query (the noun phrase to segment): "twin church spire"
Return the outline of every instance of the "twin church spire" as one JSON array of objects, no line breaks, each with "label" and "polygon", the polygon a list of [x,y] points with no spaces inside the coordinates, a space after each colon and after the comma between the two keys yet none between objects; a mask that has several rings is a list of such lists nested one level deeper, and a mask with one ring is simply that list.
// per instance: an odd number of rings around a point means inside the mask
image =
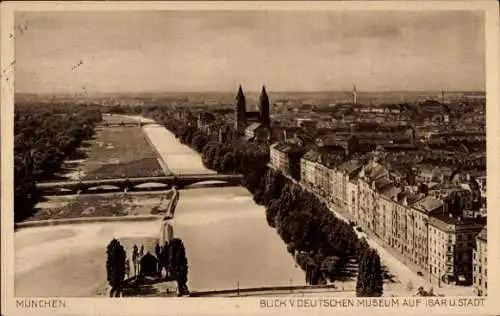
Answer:
[{"label": "twin church spire", "polygon": [[259,122],[263,127],[270,128],[270,113],[269,111],[270,103],[265,86],[263,84],[259,99],[259,112],[247,112],[246,107],[246,98],[242,88],[240,84],[236,97],[236,129],[239,133],[243,134],[248,123],[248,121],[257,116]]}]

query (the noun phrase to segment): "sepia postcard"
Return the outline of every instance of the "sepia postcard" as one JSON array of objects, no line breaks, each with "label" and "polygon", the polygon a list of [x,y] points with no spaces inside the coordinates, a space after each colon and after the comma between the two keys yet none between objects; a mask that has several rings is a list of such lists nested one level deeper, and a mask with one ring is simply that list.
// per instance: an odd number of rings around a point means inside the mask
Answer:
[{"label": "sepia postcard", "polygon": [[497,1],[474,1],[144,2],[6,2],[1,5],[1,274],[2,315],[138,315],[331,314],[498,315],[500,291],[499,168],[499,9]]}]

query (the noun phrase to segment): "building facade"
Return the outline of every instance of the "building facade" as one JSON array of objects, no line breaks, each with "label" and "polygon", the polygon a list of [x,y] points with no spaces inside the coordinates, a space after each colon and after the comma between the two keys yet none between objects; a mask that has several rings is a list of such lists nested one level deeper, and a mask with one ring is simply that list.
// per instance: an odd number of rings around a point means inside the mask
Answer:
[{"label": "building facade", "polygon": [[487,264],[487,258],[488,254],[487,249],[487,230],[485,227],[478,235],[476,238],[476,248],[473,253],[473,282],[476,294],[480,296],[487,296],[488,283],[487,272],[488,269]]},{"label": "building facade", "polygon": [[473,272],[472,261],[473,251],[475,247],[475,238],[486,225],[473,219],[464,219],[459,217],[455,217],[450,213],[447,214],[435,215],[430,218],[429,225],[428,251],[429,255],[429,271],[433,280],[437,281],[438,284],[442,282],[450,284],[462,284],[469,285],[473,283]]}]

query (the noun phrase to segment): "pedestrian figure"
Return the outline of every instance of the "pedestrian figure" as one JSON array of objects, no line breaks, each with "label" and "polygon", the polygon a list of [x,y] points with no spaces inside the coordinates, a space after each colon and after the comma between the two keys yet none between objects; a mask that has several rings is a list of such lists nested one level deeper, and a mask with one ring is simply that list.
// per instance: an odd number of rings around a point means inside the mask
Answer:
[{"label": "pedestrian figure", "polygon": [[128,258],[127,258],[125,262],[125,277],[126,279],[130,278],[130,262]]},{"label": "pedestrian figure", "polygon": [[134,244],[132,254],[132,260],[134,267],[134,275],[135,277],[138,273],[138,266],[139,260],[138,255],[138,250],[137,245]]},{"label": "pedestrian figure", "polygon": [[142,244],[140,249],[139,256],[141,258],[141,260],[144,255],[144,245]]},{"label": "pedestrian figure", "polygon": [[160,246],[158,241],[157,240],[155,247],[155,253],[157,260],[158,258],[158,262],[157,271],[160,276],[161,274],[161,246]]}]

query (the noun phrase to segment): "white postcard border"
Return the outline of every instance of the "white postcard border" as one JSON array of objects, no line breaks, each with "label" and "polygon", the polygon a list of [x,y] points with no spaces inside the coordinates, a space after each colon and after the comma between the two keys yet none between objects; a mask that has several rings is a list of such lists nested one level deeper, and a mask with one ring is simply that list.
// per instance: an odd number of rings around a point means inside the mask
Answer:
[{"label": "white postcard border", "polygon": [[[497,165],[500,152],[499,77],[499,49],[498,45],[499,31],[498,3],[493,1],[380,1],[296,2],[248,2],[244,1],[226,2],[215,1],[210,2],[63,2],[3,2],[1,14],[1,137],[1,202],[2,288],[2,315],[36,314],[67,315],[72,314],[135,315],[139,314],[156,315],[174,314],[179,315],[265,314],[286,313],[345,313],[368,312],[378,314],[398,314],[402,313],[414,315],[425,313],[445,315],[469,314],[480,315],[491,315],[500,313],[500,304],[495,301],[495,297],[500,297],[500,245],[499,221],[500,195],[495,192],[500,183],[500,170]],[[488,258],[490,286],[486,305],[477,309],[471,308],[429,307],[425,298],[420,298],[421,303],[418,307],[380,308],[357,307],[333,308],[301,308],[288,306],[280,308],[265,308],[261,306],[262,301],[274,297],[242,298],[191,298],[149,299],[133,298],[122,299],[82,298],[61,299],[54,308],[34,309],[16,308],[16,300],[13,296],[14,247],[13,242],[13,151],[13,115],[14,79],[14,12],[19,11],[117,11],[187,10],[336,10],[413,11],[426,10],[478,10],[486,12],[486,38],[487,134],[488,205],[490,210],[488,217]],[[302,298],[292,298],[296,302]],[[418,298],[411,298],[414,302]]]}]

